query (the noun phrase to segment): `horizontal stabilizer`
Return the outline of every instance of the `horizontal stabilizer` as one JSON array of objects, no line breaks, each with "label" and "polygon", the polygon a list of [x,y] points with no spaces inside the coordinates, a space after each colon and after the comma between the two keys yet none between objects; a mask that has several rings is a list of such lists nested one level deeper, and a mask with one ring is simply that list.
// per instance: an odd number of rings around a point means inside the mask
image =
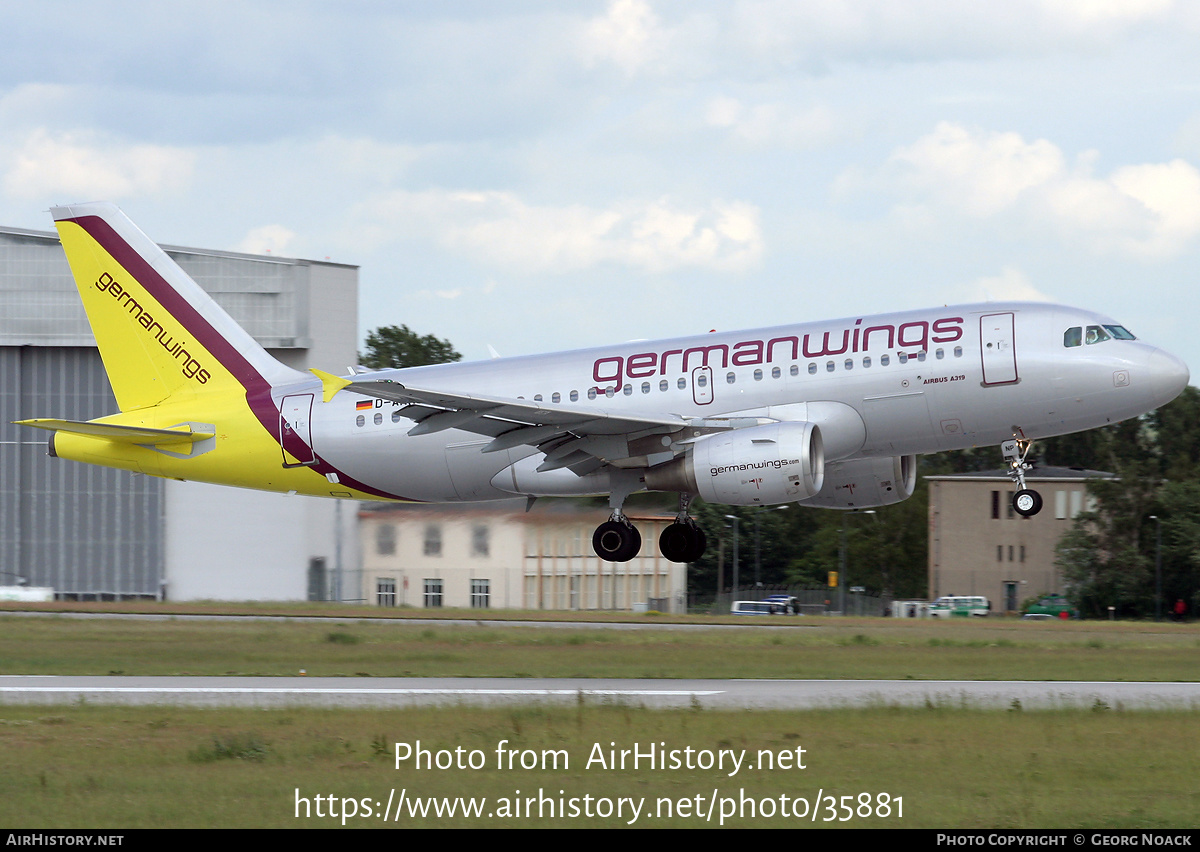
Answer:
[{"label": "horizontal stabilizer", "polygon": [[152,445],[185,442],[196,442],[214,437],[214,432],[194,431],[187,427],[167,429],[159,429],[92,422],[42,418],[15,421],[16,425],[21,425],[53,431],[59,431],[107,439],[130,444],[148,444]]}]

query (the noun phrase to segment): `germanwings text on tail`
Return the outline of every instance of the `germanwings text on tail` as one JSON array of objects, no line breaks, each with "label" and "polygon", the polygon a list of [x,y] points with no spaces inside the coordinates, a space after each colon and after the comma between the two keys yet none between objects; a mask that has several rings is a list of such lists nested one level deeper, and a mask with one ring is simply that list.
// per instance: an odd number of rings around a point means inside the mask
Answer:
[{"label": "germanwings text on tail", "polygon": [[658,542],[669,561],[693,561],[705,551],[705,537],[688,514],[691,498],[742,506],[792,502],[845,510],[884,505],[907,499],[915,485],[915,454],[1001,443],[1015,490],[1014,509],[1025,516],[1040,511],[1042,498],[1024,483],[1030,441],[1135,417],[1175,399],[1190,379],[1181,360],[1139,339],[1114,320],[1086,310],[1038,303],[990,303],[818,322],[533,356],[392,370],[355,370],[348,376],[296,371],[275,360],[114,205],[94,202],[51,210],[121,412],[88,422],[35,418],[22,424],[51,430],[51,455],[175,479],[338,498],[439,502],[525,497],[609,494],[611,515],[592,536],[599,557],[627,562],[641,550],[640,535],[621,510],[628,495],[644,489],[679,493],[679,514]]}]

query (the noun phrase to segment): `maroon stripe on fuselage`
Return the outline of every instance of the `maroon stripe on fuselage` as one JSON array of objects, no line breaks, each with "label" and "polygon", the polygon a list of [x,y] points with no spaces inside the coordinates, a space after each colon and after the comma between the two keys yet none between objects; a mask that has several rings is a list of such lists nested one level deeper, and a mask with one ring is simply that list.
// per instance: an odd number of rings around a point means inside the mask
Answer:
[{"label": "maroon stripe on fuselage", "polygon": [[[214,357],[245,388],[248,407],[272,439],[279,443],[279,411],[272,397],[272,388],[268,380],[192,305],[100,216],[84,216],[65,220],[74,223],[83,229],[115,260]],[[318,464],[311,467],[323,476],[335,472],[339,483],[368,494],[388,499],[418,502],[362,483],[340,471],[318,455]]]}]

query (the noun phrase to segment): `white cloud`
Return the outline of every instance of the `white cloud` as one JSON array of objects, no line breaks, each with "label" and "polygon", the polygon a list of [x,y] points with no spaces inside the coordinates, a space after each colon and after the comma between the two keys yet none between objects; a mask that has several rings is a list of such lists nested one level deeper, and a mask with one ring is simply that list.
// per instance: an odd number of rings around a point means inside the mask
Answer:
[{"label": "white cloud", "polygon": [[972,130],[947,122],[941,122],[932,133],[892,154],[891,161],[902,166],[900,179],[914,189],[934,196],[940,201],[974,216],[987,216],[1011,206],[1024,191],[1044,184],[1064,171],[1062,153],[1045,139],[1027,144],[1017,133],[989,133]]},{"label": "white cloud", "polygon": [[969,288],[972,292],[971,298],[993,301],[1052,301],[1051,297],[1038,290],[1023,272],[1014,267],[1005,266],[999,275],[980,278]]},{"label": "white cloud", "polygon": [[738,271],[758,263],[763,247],[758,208],[743,202],[715,202],[703,208],[681,209],[666,201],[626,202],[603,210],[580,205],[558,206],[528,204],[514,194],[503,192],[458,192],[432,190],[420,192],[395,191],[363,207],[361,213],[371,224],[356,230],[372,244],[393,240],[397,234],[434,240],[447,249],[468,252],[483,261],[530,272],[576,270],[611,262],[656,273],[686,266]]},{"label": "white cloud", "polygon": [[64,133],[53,136],[43,128],[29,134],[11,157],[12,164],[4,176],[5,192],[21,198],[69,200],[114,199],[181,191],[188,188],[196,156],[186,149],[153,145],[126,145],[98,142],[89,134]]},{"label": "white cloud", "polygon": [[271,224],[252,229],[238,245],[237,251],[254,254],[265,254],[286,255],[288,245],[295,236],[294,232],[278,224]]},{"label": "white cloud", "polygon": [[[1125,166],[1102,178],[1092,175],[1096,152],[1084,152],[1070,169],[1061,150],[1046,139],[1028,142],[1017,133],[986,132],[943,121],[930,134],[892,154],[887,171],[893,190],[904,197],[896,209],[911,217],[914,204],[937,218],[964,216],[980,219],[1007,216],[1017,228],[1049,229],[1068,239],[1081,240],[1098,252],[1118,251],[1146,258],[1168,258],[1183,251],[1200,236],[1200,171],[1184,160]],[[860,176],[848,175],[841,186],[863,186]]]},{"label": "white cloud", "polygon": [[650,6],[645,0],[613,0],[604,15],[590,20],[584,30],[582,49],[585,61],[592,64],[602,61],[610,61],[631,75],[644,65],[660,57],[666,48],[667,36]]}]

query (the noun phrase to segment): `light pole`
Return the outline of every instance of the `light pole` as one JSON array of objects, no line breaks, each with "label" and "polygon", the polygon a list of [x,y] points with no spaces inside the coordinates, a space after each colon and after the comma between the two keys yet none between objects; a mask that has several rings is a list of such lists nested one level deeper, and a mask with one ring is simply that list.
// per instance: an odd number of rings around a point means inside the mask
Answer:
[{"label": "light pole", "polygon": [[754,577],[756,590],[761,587],[760,572],[760,528],[761,518],[764,513],[772,511],[785,511],[790,507],[786,506],[776,506],[774,507],[763,507],[757,510],[753,515],[755,526],[755,573]]},{"label": "light pole", "polygon": [[733,558],[732,591],[731,601],[736,599],[739,580],[739,526],[740,518],[735,515],[725,515],[724,517],[732,521],[734,535]]},{"label": "light pole", "polygon": [[1156,521],[1156,548],[1155,571],[1155,617],[1156,621],[1161,621],[1161,521],[1157,516],[1153,515],[1149,518]]}]

